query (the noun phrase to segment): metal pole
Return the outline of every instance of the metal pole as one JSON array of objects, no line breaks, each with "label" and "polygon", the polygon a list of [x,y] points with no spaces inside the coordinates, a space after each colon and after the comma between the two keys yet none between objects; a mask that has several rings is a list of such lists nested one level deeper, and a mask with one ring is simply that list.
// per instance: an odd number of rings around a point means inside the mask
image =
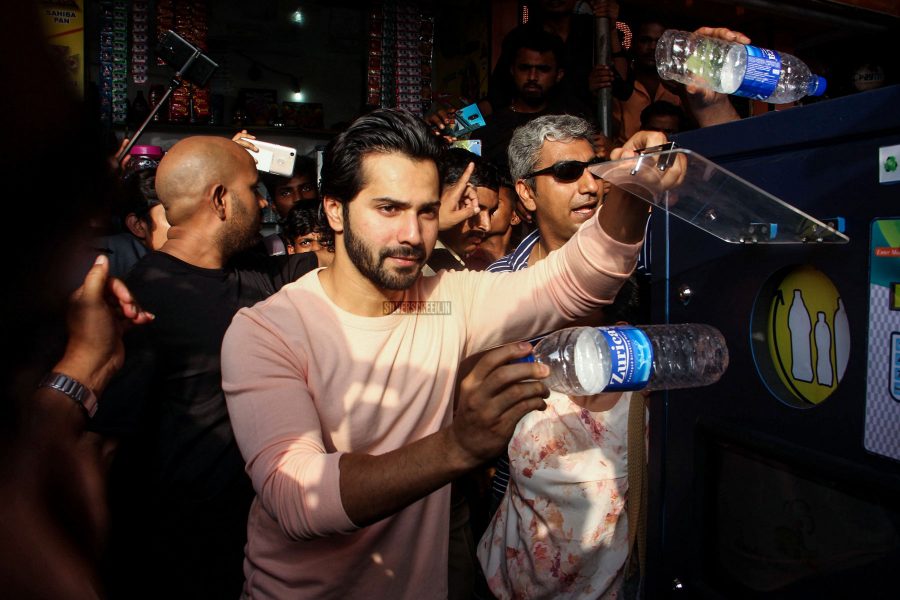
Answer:
[{"label": "metal pole", "polygon": [[201,53],[198,48],[194,53],[177,72],[171,81],[168,88],[163,96],[152,109],[138,129],[131,137],[128,144],[116,155],[116,162],[120,163],[134,145],[146,127],[174,91],[181,83],[181,79],[182,75],[190,66]]},{"label": "metal pole", "polygon": [[[596,17],[595,22],[595,65],[611,65],[610,19],[606,17]],[[601,132],[608,138],[612,138],[612,121],[611,117],[612,107],[612,91],[610,87],[606,87],[599,90],[598,99],[598,116]]]},{"label": "metal pole", "polygon": [[128,144],[116,155],[116,162],[120,163],[134,145],[146,127],[168,99],[173,92],[180,84],[180,80],[173,79],[165,93],[159,100],[153,108],[140,126],[131,137]]}]

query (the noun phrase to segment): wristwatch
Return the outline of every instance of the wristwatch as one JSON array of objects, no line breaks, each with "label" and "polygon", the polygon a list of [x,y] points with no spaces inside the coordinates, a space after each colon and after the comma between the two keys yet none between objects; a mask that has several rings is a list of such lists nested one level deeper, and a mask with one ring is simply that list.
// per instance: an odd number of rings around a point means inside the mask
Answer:
[{"label": "wristwatch", "polygon": [[37,387],[47,387],[58,391],[68,396],[85,410],[89,418],[94,416],[97,409],[97,399],[94,393],[87,387],[75,379],[67,375],[57,372],[51,372],[44,377]]}]

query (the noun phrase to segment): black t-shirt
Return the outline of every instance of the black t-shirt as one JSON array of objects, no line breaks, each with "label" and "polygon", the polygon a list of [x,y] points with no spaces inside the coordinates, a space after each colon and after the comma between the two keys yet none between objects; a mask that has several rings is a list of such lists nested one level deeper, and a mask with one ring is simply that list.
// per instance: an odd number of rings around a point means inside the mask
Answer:
[{"label": "black t-shirt", "polygon": [[[576,99],[587,106],[591,106],[595,103],[588,88],[588,78],[593,68],[595,48],[594,37],[595,26],[593,15],[573,14],[571,21],[569,34],[564,42],[565,56],[562,66],[565,73],[560,85],[563,94]],[[542,31],[542,23],[534,19],[513,30],[504,37],[500,54],[489,81],[488,98],[495,112],[509,105],[515,91],[510,69],[515,59],[515,46],[518,41],[529,36],[528,31]]]},{"label": "black t-shirt", "polygon": [[446,248],[435,247],[426,263],[435,273],[443,269],[454,271],[459,271],[465,269],[465,265],[456,258],[451,251]]},{"label": "black t-shirt", "polygon": [[314,253],[271,257],[252,250],[224,269],[200,269],[162,252],[151,253],[137,263],[125,281],[142,306],[157,316],[151,323],[135,328],[125,336],[126,362],[104,393],[91,426],[96,431],[120,440],[110,475],[111,536],[104,580],[110,598],[169,598],[214,599],[239,596],[243,580],[242,567],[248,512],[254,493],[231,428],[221,384],[220,347],[235,312],[264,299],[318,265]]},{"label": "black t-shirt", "polygon": [[162,502],[181,503],[202,502],[235,484],[236,479],[246,483],[244,464],[234,440],[221,385],[220,351],[222,339],[236,311],[264,299],[318,265],[314,253],[275,257],[246,254],[224,269],[201,269],[162,252],[152,252],[135,265],[125,282],[142,307],[156,315],[154,322],[135,328],[125,336],[126,354],[125,364],[104,393],[91,429],[120,438],[123,445],[133,445],[131,457],[144,461],[142,477]]}]

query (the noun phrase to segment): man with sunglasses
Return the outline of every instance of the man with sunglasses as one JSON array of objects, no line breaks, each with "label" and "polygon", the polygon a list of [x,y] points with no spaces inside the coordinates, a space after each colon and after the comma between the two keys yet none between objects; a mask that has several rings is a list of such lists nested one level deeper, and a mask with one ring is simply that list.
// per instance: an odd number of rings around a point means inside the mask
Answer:
[{"label": "man with sunglasses", "polygon": [[535,214],[538,228],[525,238],[513,253],[497,262],[505,265],[504,260],[526,261],[532,264],[562,246],[578,229],[582,224],[593,216],[600,203],[602,183],[589,172],[588,167],[601,161],[596,155],[591,139],[594,130],[590,123],[578,117],[567,115],[547,115],[534,120],[516,130],[509,145],[510,172],[519,199],[526,209]]},{"label": "man with sunglasses", "polygon": [[[602,395],[573,399],[551,391],[545,412],[526,415],[510,442],[509,453],[496,460],[492,504],[497,509],[479,545],[478,554],[489,590],[498,597],[554,597],[565,591],[568,597],[613,598],[624,586],[626,559],[629,551],[624,507],[627,490],[626,428],[630,397]],[[536,215],[537,229],[527,236],[512,253],[488,266],[488,272],[518,272],[538,263],[563,246],[596,213],[603,199],[603,182],[595,178],[588,168],[599,161],[592,146],[593,128],[586,120],[566,115],[549,115],[534,120],[515,130],[509,148],[510,170],[521,202]],[[563,477],[572,484],[568,491],[583,499],[583,503],[558,502],[547,489],[536,492],[542,502],[530,502],[542,475],[519,470],[527,462],[533,470],[547,466],[528,462],[549,447],[554,460],[564,461],[579,453],[589,452],[606,458],[581,471]],[[645,148],[665,143],[666,137],[660,132],[640,132],[628,142],[633,147]],[[609,323],[605,307],[581,319],[577,324],[600,325]],[[556,570],[542,567],[545,558],[561,555],[569,558]],[[537,522],[555,523],[547,533],[539,529],[540,542],[528,533]],[[519,484],[509,488],[512,455],[519,468],[512,472]],[[628,287],[632,302],[637,302],[637,287]],[[570,539],[562,529],[574,527],[576,535]],[[590,431],[603,432],[591,438]]]}]

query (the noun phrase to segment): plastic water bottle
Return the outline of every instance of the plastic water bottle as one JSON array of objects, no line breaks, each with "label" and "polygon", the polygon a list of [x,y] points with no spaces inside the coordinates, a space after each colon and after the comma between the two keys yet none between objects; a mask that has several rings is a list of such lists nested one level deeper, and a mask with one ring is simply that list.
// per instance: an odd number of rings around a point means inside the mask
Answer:
[{"label": "plastic water bottle", "polygon": [[747,97],[776,104],[793,102],[805,96],[820,96],[825,92],[826,82],[824,78],[811,73],[804,63],[792,55],[758,47],[731,42],[683,31],[666,30],[658,41],[656,48],[656,60],[658,73],[662,78],[670,79],[723,93]]},{"label": "plastic water bottle", "polygon": [[526,359],[548,365],[551,374],[543,382],[552,390],[575,396],[591,395],[604,391],[648,389],[652,390],[697,387],[716,383],[728,366],[728,350],[723,336],[716,328],[702,324],[664,325],[597,327],[576,327],[559,330],[544,337],[534,346],[531,357]]}]

